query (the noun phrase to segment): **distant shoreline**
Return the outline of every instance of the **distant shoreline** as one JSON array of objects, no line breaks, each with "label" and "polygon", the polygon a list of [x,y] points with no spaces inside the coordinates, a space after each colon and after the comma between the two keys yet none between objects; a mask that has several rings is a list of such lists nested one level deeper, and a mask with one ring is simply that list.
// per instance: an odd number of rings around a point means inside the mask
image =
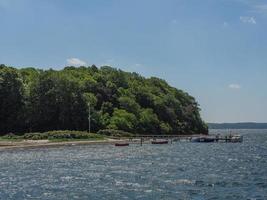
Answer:
[{"label": "distant shoreline", "polygon": [[259,123],[249,122],[246,122],[242,123],[208,123],[209,130],[210,129],[267,129],[267,123]]}]

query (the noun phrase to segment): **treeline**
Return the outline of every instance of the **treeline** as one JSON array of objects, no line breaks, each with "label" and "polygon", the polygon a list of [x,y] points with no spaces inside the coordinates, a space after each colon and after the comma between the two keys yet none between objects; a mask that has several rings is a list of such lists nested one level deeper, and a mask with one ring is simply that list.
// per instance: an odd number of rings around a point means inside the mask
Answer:
[{"label": "treeline", "polygon": [[89,103],[91,108],[91,128],[93,132],[103,129],[113,129],[122,130],[133,133],[146,134],[197,134],[201,133],[206,134],[208,130],[207,126],[202,120],[199,113],[199,106],[193,97],[182,91],[170,86],[163,80],[155,77],[149,78],[145,78],[136,73],[129,73],[107,66],[98,68],[94,65],[89,67],[66,67],[62,70],[57,71],[52,69],[46,70],[31,68],[16,69],[16,68],[0,65],[0,135],[8,133],[43,132],[53,130],[79,130],[83,131],[88,129],[88,123]]}]

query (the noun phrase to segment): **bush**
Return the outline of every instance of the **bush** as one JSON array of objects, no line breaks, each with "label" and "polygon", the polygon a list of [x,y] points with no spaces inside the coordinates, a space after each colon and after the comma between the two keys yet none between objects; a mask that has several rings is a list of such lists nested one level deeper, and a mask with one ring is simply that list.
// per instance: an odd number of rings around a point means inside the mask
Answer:
[{"label": "bush", "polygon": [[117,137],[133,137],[133,134],[131,133],[119,130],[111,129],[103,129],[105,130],[101,130],[97,132],[97,134],[102,135]]},{"label": "bush", "polygon": [[23,137],[23,139],[33,140],[37,140],[48,139],[47,136],[47,134],[45,133],[27,133],[21,137]]},{"label": "bush", "polygon": [[52,131],[41,133],[28,133],[23,136],[24,139],[38,140],[45,139],[103,139],[103,136],[97,134],[89,133],[81,131],[69,131],[66,130],[62,131]]},{"label": "bush", "polygon": [[7,134],[3,136],[2,135],[2,139],[17,139],[21,138],[21,137],[12,133],[9,133]]}]

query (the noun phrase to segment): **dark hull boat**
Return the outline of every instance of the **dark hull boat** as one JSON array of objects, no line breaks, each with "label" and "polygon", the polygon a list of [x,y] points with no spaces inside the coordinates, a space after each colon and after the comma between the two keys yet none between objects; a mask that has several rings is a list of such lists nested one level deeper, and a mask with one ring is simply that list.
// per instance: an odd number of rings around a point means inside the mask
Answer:
[{"label": "dark hull boat", "polygon": [[129,146],[129,143],[115,143],[115,146],[121,147],[124,146]]},{"label": "dark hull boat", "polygon": [[168,140],[159,140],[161,141],[154,140],[156,141],[152,141],[151,144],[168,144]]},{"label": "dark hull boat", "polygon": [[195,142],[202,142],[205,143],[214,142],[217,140],[215,138],[203,137],[196,137],[198,138],[194,138],[190,141]]}]

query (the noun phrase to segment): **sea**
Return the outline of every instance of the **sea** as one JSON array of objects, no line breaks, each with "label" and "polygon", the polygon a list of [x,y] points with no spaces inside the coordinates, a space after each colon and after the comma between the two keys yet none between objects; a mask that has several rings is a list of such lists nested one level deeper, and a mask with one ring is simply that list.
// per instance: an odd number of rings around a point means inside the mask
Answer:
[{"label": "sea", "polygon": [[86,199],[92,200],[111,199],[147,199],[151,200],[164,199],[182,200],[186,199],[201,200],[231,199],[262,200],[267,199],[267,130],[212,130],[209,132],[217,134],[237,133],[244,136],[244,143],[203,143],[175,142],[166,145],[136,144],[126,147],[116,147],[112,145],[92,145],[55,147],[45,148],[6,150],[0,152],[0,200],[17,199],[45,199],[49,200]]}]

